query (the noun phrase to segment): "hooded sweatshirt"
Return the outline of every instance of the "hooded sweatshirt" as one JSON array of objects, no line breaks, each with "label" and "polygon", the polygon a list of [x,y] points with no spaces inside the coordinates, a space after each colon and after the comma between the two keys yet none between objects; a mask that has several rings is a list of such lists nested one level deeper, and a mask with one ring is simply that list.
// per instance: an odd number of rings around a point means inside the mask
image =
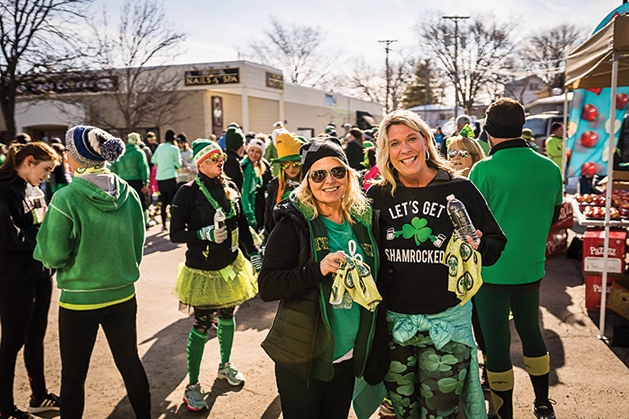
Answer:
[{"label": "hooded sweatshirt", "polygon": [[131,299],[134,295],[134,283],[139,277],[139,266],[143,253],[145,230],[141,205],[136,192],[123,180],[114,174],[90,174],[76,177],[69,186],[60,190],[54,195],[37,237],[34,258],[43,262],[46,267],[57,268],[57,285],[61,289],[60,306],[71,310],[90,310],[114,305]]}]

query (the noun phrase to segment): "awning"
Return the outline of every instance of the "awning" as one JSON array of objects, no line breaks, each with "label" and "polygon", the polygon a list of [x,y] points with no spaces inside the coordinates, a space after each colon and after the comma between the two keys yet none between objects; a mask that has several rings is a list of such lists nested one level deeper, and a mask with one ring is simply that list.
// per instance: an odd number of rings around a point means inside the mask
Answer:
[{"label": "awning", "polygon": [[612,58],[615,54],[619,54],[618,83],[619,87],[629,85],[629,15],[619,15],[572,52],[566,59],[566,79],[565,86],[570,89],[585,88],[599,88],[611,86]]}]

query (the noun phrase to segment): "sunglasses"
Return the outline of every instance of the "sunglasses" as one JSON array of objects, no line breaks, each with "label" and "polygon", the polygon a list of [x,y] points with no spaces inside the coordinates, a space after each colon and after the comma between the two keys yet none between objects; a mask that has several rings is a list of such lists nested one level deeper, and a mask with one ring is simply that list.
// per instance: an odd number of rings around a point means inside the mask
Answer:
[{"label": "sunglasses", "polygon": [[448,152],[449,158],[453,158],[457,156],[457,154],[462,158],[467,158],[470,154],[470,152],[466,150],[451,150]]},{"label": "sunglasses", "polygon": [[322,183],[326,179],[328,174],[339,180],[345,178],[347,171],[346,167],[341,166],[333,167],[330,171],[324,170],[318,170],[314,171],[309,175],[314,183]]},{"label": "sunglasses", "polygon": [[208,157],[208,161],[211,161],[215,163],[219,161],[220,160],[225,161],[229,158],[228,157],[225,153],[221,153],[217,154],[213,154]]},{"label": "sunglasses", "polygon": [[301,162],[295,161],[287,161],[281,163],[281,168],[283,169],[287,169],[291,167],[296,168],[300,168],[301,166]]}]

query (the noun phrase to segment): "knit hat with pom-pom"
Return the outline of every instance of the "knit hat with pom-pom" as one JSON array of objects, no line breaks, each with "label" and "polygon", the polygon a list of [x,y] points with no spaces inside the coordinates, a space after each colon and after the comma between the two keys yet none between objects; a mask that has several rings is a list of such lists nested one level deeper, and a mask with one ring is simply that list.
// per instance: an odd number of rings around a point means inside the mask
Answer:
[{"label": "knit hat with pom-pom", "polygon": [[101,129],[91,126],[77,126],[68,130],[66,134],[66,147],[75,161],[82,167],[88,168],[93,167],[101,167],[105,165],[105,162],[115,162],[125,153],[125,143],[120,139],[115,137]]}]

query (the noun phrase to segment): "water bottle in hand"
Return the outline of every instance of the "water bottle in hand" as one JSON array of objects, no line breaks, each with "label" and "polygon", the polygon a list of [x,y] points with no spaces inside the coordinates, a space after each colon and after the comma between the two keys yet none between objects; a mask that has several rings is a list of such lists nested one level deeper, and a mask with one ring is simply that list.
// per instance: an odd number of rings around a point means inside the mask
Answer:
[{"label": "water bottle in hand", "polygon": [[447,201],[447,207],[446,205],[447,212],[454,226],[456,234],[460,240],[467,242],[466,238],[467,236],[471,237],[474,243],[478,246],[480,241],[475,228],[463,203],[452,194],[446,197]]}]

